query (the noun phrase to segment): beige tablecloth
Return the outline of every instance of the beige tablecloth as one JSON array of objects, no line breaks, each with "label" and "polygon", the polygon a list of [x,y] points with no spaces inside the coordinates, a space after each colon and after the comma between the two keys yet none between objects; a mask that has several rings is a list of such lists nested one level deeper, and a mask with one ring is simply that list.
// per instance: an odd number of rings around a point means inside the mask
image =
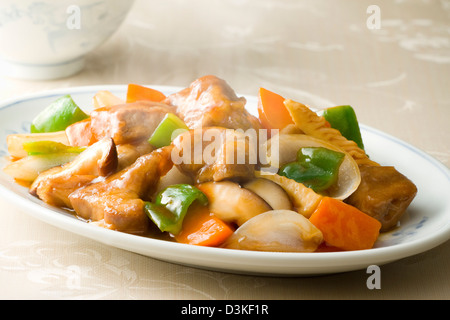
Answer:
[{"label": "beige tablecloth", "polygon": [[[185,86],[200,76],[214,74],[227,80],[238,93],[254,95],[261,86],[318,107],[351,103],[356,108],[361,122],[402,139],[450,166],[450,128],[450,2],[446,0],[436,1],[414,0],[407,1],[325,0],[312,1],[278,0],[249,1],[243,0],[176,0],[156,1],[138,0],[119,32],[89,56],[85,70],[71,78],[44,82],[35,82],[0,78],[0,100],[7,99],[43,90],[88,85],[133,83]],[[30,217],[13,203],[0,199],[0,298],[5,299],[392,299],[450,299],[450,242],[424,253],[389,264],[381,267],[381,290],[369,290],[366,284],[368,276],[365,270],[318,277],[281,278],[238,275],[196,269],[163,262],[104,245],[58,229]],[[367,10],[370,4],[377,4],[381,13],[381,29],[369,30],[372,22]]]}]

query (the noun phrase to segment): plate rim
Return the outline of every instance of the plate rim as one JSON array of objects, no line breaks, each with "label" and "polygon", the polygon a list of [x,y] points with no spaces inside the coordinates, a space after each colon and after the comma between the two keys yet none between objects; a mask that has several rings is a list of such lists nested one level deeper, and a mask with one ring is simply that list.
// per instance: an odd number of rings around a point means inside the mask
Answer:
[{"label": "plate rim", "polygon": [[[289,276],[324,274],[337,273],[326,269],[333,269],[333,266],[325,266],[324,270],[311,270],[332,259],[337,272],[352,271],[362,269],[358,265],[366,265],[367,262],[374,261],[381,265],[428,251],[444,243],[450,239],[450,220],[439,228],[440,233],[426,236],[406,243],[360,251],[308,253],[288,253],[247,251],[200,247],[144,237],[101,228],[89,224],[67,214],[58,214],[58,209],[48,206],[43,203],[34,202],[0,184],[0,195],[7,201],[15,198],[19,201],[12,201],[16,206],[26,210],[26,214],[51,225],[114,247],[144,255],[155,259],[198,268],[225,272],[264,275]],[[40,91],[0,101],[0,112],[15,105],[36,99],[54,96],[61,94],[86,94],[104,90],[125,92],[127,85],[123,84],[82,86]],[[450,170],[440,161],[416,147],[390,134],[369,126],[361,124],[361,129],[382,138],[387,139],[408,149],[416,154],[438,169],[450,181]],[[144,243],[155,250],[159,249],[163,250],[169,247],[173,251],[170,257],[164,258],[146,254],[140,250],[136,251],[129,247],[134,243]],[[228,259],[244,259],[234,268],[229,265],[223,267],[210,265],[213,258]],[[152,85],[145,85],[161,91],[173,92],[183,88],[178,86]],[[183,257],[197,255],[200,261],[192,264],[181,261]],[[273,262],[259,270],[249,270],[258,262]],[[278,273],[275,269],[283,262],[289,264],[282,267]],[[243,94],[250,101],[257,97]],[[103,235],[102,240],[97,238],[97,234]],[[179,256],[173,257],[175,253],[183,253]],[[77,233],[73,230],[74,223]],[[445,208],[449,209],[449,202]]]}]

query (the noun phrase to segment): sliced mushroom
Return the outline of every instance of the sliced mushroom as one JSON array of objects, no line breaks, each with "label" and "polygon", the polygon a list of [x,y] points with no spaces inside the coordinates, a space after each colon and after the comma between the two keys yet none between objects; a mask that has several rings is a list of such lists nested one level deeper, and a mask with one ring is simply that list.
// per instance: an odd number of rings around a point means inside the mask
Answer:
[{"label": "sliced mushroom", "polygon": [[234,232],[234,233],[225,243],[223,247],[231,249],[258,251],[285,252],[314,252],[323,241],[323,237],[322,232],[318,229],[307,219],[301,215],[293,211],[287,210],[279,210],[266,212],[255,217],[249,220]]},{"label": "sliced mushroom", "polygon": [[259,196],[263,199],[270,205],[273,210],[291,210],[292,206],[291,202],[286,192],[277,184],[273,182],[266,179],[258,178],[248,182],[243,185],[243,187],[253,192]]}]

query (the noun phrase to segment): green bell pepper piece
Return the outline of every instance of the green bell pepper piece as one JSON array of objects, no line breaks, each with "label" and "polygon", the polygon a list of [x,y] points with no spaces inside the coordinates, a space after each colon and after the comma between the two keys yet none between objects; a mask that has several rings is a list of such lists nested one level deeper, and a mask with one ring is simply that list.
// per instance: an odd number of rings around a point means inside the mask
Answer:
[{"label": "green bell pepper piece", "polygon": [[346,154],[332,150],[322,147],[306,147],[299,150],[297,154],[297,161],[303,164],[309,163],[316,166],[328,171],[334,171],[338,170],[343,161]]},{"label": "green bell pepper piece", "polygon": [[37,141],[33,142],[27,142],[23,143],[23,149],[27,152],[29,156],[40,155],[54,154],[69,153],[81,153],[87,149],[84,147],[74,147],[68,146],[62,143],[51,141]]},{"label": "green bell pepper piece", "polygon": [[208,199],[204,193],[194,186],[186,184],[180,184],[171,186],[162,191],[158,194],[154,203],[150,202],[146,202],[144,208],[147,215],[157,226],[162,232],[168,232],[176,236],[181,231],[184,218],[190,206],[197,200],[202,205],[208,205]]},{"label": "green bell pepper piece", "polygon": [[298,162],[294,162],[286,165],[282,167],[279,174],[303,184],[317,192],[324,190],[328,187],[330,178],[327,172],[319,167],[312,165],[305,165]]},{"label": "green bell pepper piece", "polygon": [[364,145],[359,125],[356,114],[354,110],[351,106],[339,106],[325,110],[323,114],[324,118],[329,122],[332,128],[339,130],[344,137],[357,143],[358,147],[364,150]]},{"label": "green bell pepper piece", "polygon": [[345,155],[342,153],[320,147],[316,148],[312,147],[310,148],[304,148],[300,149],[297,155],[297,161],[287,164],[281,168],[279,174],[303,184],[317,192],[321,192],[331,187],[337,181],[340,167],[344,159]]},{"label": "green bell pepper piece", "polygon": [[185,123],[179,118],[175,115],[169,112],[162,121],[154,132],[149,140],[150,144],[157,148],[161,148],[170,145],[175,138],[180,134],[186,131],[189,131],[189,129]]},{"label": "green bell pepper piece", "polygon": [[64,131],[69,126],[75,123],[89,118],[90,117],[79,108],[70,95],[66,95],[58,99],[41,112],[33,121],[31,127],[31,133],[44,133]]}]

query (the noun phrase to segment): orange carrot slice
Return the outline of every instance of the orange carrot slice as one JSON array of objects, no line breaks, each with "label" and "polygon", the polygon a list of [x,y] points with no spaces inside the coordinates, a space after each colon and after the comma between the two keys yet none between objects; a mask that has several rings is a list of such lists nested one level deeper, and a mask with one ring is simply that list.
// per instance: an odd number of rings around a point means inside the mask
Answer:
[{"label": "orange carrot slice", "polygon": [[213,214],[210,213],[208,207],[196,206],[190,209],[183,222],[183,227],[180,233],[175,238],[177,242],[201,246],[215,247],[220,245],[231,236],[234,231],[230,226]]},{"label": "orange carrot slice", "polygon": [[281,96],[264,88],[260,88],[259,93],[258,109],[259,117],[260,121],[264,128],[269,129],[277,129],[281,130],[290,124],[294,124],[291,116],[284,104],[285,99]]},{"label": "orange carrot slice", "polygon": [[129,84],[128,86],[127,97],[127,103],[131,103],[139,101],[147,101],[160,102],[167,98],[166,97],[163,93],[154,89],[135,84]]},{"label": "orange carrot slice", "polygon": [[369,249],[373,247],[379,235],[381,227],[381,223],[377,220],[364,213],[356,208],[336,199],[325,197],[321,202],[318,207],[309,219],[323,234],[324,240],[328,245],[349,251]]}]

